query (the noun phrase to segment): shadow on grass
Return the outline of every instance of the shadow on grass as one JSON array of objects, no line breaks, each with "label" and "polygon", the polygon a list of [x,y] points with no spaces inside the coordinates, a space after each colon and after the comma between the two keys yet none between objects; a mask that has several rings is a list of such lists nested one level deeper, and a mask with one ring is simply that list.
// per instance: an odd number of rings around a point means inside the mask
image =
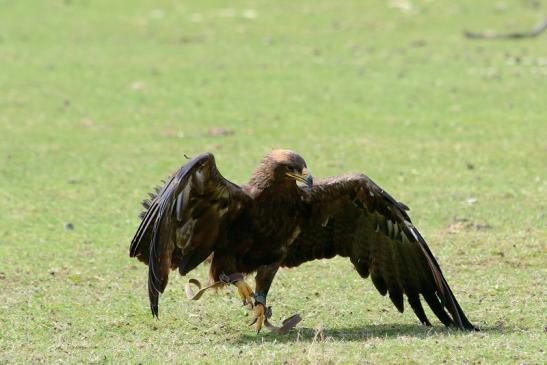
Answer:
[{"label": "shadow on grass", "polygon": [[372,324],[360,326],[335,328],[320,328],[297,327],[287,334],[283,335],[278,335],[270,332],[262,335],[258,335],[250,333],[243,334],[235,341],[239,343],[260,342],[278,342],[282,343],[295,342],[307,342],[322,341],[326,339],[331,339],[337,341],[347,341],[345,342],[360,341],[376,338],[394,338],[402,336],[411,337],[418,339],[436,336],[463,336],[473,333],[489,333],[504,332],[499,327],[481,327],[481,332],[468,332],[439,326],[429,327],[418,324]]}]

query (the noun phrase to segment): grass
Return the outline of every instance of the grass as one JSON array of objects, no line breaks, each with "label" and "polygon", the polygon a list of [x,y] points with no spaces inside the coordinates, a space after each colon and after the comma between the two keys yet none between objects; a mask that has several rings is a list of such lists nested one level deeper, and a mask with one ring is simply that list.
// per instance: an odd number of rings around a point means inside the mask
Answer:
[{"label": "grass", "polygon": [[[546,363],[546,235],[547,45],[544,37],[514,41],[469,41],[462,36],[462,30],[516,30],[532,28],[545,14],[546,1],[392,1],[384,2],[272,1],[197,1],[192,3],[167,1],[85,1],[4,2],[0,16],[0,254],[0,363],[497,363]],[[212,151],[224,176],[244,183],[263,154],[274,147],[292,148],[302,154],[316,177],[352,171],[365,172],[396,197],[411,206],[413,219],[424,234],[469,318],[484,329],[481,333],[462,333],[442,328],[437,320],[433,328],[420,327],[410,311],[401,314],[343,259],[314,262],[278,274],[269,298],[276,321],[298,311],[305,318],[296,331],[286,336],[255,335],[233,289],[190,304],[181,289],[187,278],[174,277],[161,301],[161,320],[153,320],[148,310],[145,266],[128,258],[128,244],[138,224],[139,202],[158,181],[185,161],[183,156]],[[190,276],[205,279],[206,268],[200,268]],[[213,133],[217,127],[231,133]]]}]

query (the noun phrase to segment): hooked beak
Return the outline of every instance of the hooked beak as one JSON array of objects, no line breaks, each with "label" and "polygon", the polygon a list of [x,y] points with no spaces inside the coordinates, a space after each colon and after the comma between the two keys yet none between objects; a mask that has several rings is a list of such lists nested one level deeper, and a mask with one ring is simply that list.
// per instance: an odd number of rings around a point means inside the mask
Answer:
[{"label": "hooked beak", "polygon": [[309,172],[307,168],[304,168],[301,174],[300,174],[296,172],[287,172],[286,175],[296,180],[297,181],[305,183],[310,189],[313,185],[313,177],[311,173]]}]

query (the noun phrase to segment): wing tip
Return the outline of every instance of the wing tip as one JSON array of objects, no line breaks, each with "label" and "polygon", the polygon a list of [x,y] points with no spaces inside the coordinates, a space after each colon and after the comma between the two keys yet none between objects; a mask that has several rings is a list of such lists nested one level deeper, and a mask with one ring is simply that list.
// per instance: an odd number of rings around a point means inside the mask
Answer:
[{"label": "wing tip", "polygon": [[157,319],[158,321],[159,319],[159,308],[157,304],[151,304],[150,307],[152,315],[152,317]]},{"label": "wing tip", "polygon": [[[437,288],[436,292],[443,308],[442,312],[446,314],[445,308],[451,314],[449,315],[450,323],[440,317],[438,313],[435,313],[440,320],[447,326],[452,326],[456,327],[460,330],[476,331],[480,331],[480,329],[472,324],[468,319],[457,301],[444,276],[437,261],[431,252],[425,240],[418,230],[413,226],[411,230],[423,250],[424,255],[428,258],[428,262]],[[432,304],[428,302],[430,308]]]},{"label": "wing tip", "polygon": [[454,328],[461,331],[478,332],[482,331],[481,330],[478,326],[473,325],[473,324],[466,320],[459,324],[458,324],[454,322],[452,324],[448,325],[447,326],[447,327]]},{"label": "wing tip", "polygon": [[159,292],[153,288],[149,288],[149,297],[150,307],[151,313],[153,318],[159,319]]}]

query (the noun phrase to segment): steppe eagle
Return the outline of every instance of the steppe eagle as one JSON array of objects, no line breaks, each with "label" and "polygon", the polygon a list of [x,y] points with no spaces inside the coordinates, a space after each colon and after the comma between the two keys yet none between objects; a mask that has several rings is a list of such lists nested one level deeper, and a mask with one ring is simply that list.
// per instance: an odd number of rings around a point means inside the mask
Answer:
[{"label": "steppe eagle", "polygon": [[[431,325],[421,304],[420,295],[444,325],[466,330],[476,329],[466,317],[447,283],[434,256],[407,214],[408,207],[394,198],[363,174],[353,174],[314,181],[303,158],[291,150],[273,150],[264,157],[252,175],[248,184],[239,186],[225,179],[217,169],[212,153],[204,153],[188,161],[143,203],[146,209],[141,215],[142,221],[131,243],[130,254],[149,266],[148,291],[152,314],[157,317],[159,295],[164,292],[170,271],[176,269],[184,276],[210,256],[209,281],[216,283],[230,283],[236,286],[243,301],[253,310],[257,332],[268,322],[267,295],[279,267],[295,267],[307,261],[343,256],[349,259],[362,279],[369,277],[381,295],[387,295],[401,313],[404,309],[404,297],[422,324]],[[244,275],[256,273],[255,291],[244,281]]]}]

